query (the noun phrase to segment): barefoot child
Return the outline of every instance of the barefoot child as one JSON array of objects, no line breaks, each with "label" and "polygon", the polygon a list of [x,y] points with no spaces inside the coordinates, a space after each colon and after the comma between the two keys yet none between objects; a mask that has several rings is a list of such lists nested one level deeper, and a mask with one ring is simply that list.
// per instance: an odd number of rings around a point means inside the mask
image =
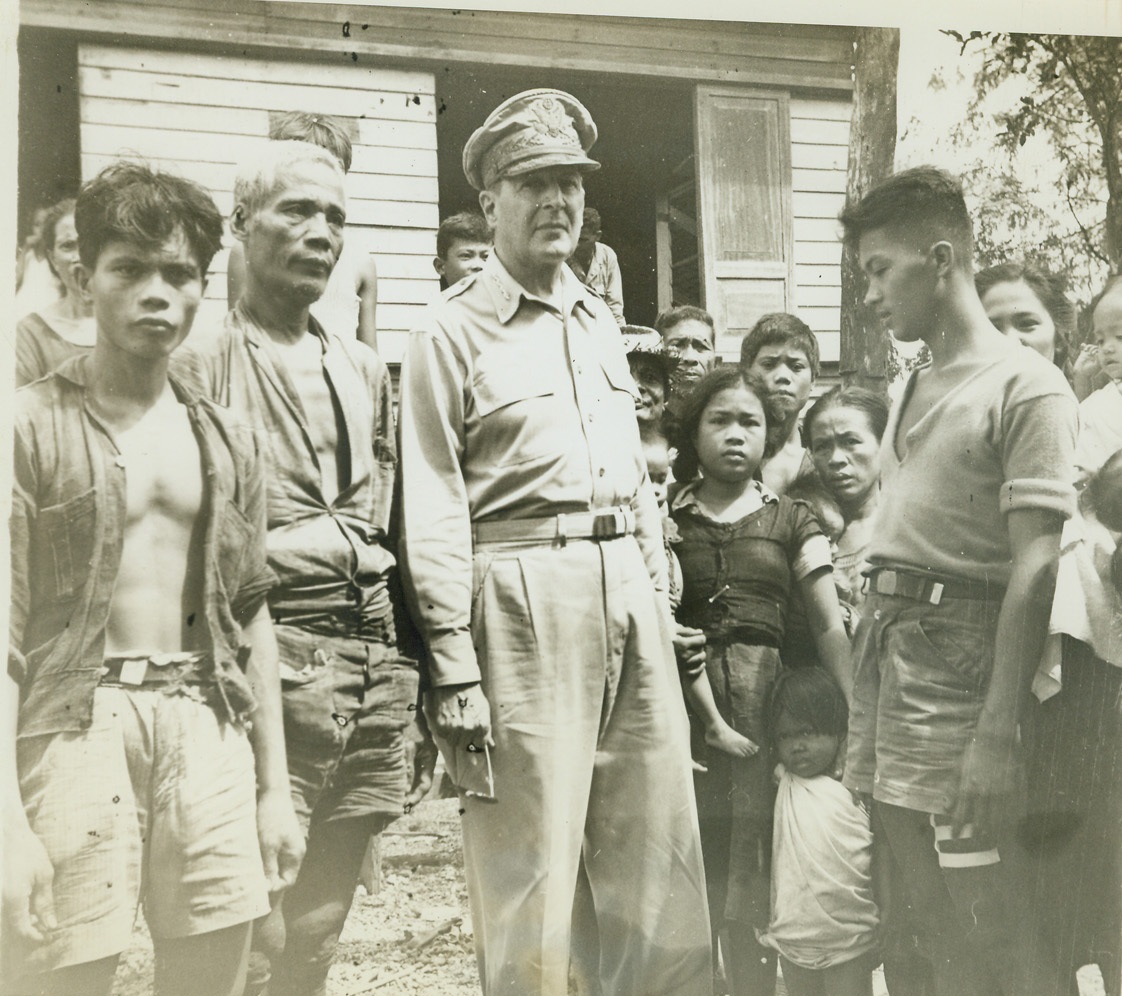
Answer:
[{"label": "barefoot child", "polygon": [[844,694],[827,671],[814,667],[784,671],[776,681],[768,705],[768,732],[777,757],[779,781],[773,828],[771,922],[759,941],[779,952],[784,981],[791,996],[871,996],[878,920],[871,875],[872,834],[868,813],[838,781],[844,757],[840,751],[847,729],[847,708]]},{"label": "barefoot child", "polygon": [[[829,546],[808,506],[775,495],[755,477],[765,451],[766,421],[761,397],[741,369],[730,365],[711,372],[695,388],[682,408],[675,478],[686,483],[673,502],[671,512],[681,534],[675,549],[683,572],[683,597],[678,620],[705,632],[706,668],[720,714],[739,733],[762,745],[764,701],[777,674],[792,587],[796,583],[803,594],[817,651],[845,688],[848,645],[831,575]],[[772,799],[770,752],[765,748],[746,760],[710,757],[709,772],[698,781],[697,794],[712,924],[728,928],[727,964],[734,994],[772,992],[775,981],[774,952],[757,944],[753,929],[767,927]]]},{"label": "barefoot child", "polygon": [[[717,709],[705,670],[703,654],[700,659],[691,665],[683,661],[681,667],[684,690],[688,701],[702,725],[706,744],[715,749],[737,757],[749,757],[759,749],[752,741],[738,733],[723,719]],[[667,484],[670,462],[668,441],[664,435],[649,433],[643,440],[643,450],[648,472],[662,514],[669,573],[669,594],[672,611],[677,611],[682,595],[682,580],[681,569],[671,544],[678,538],[676,526],[666,513]],[[700,631],[678,626],[678,637],[704,636]]]}]

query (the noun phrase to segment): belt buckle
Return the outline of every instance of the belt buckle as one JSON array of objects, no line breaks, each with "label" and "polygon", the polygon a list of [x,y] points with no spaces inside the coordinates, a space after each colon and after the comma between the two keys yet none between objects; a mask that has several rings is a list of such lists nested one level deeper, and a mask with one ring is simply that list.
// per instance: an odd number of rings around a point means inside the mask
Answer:
[{"label": "belt buckle", "polygon": [[602,512],[595,515],[592,525],[592,536],[597,539],[608,539],[617,537],[624,534],[626,530],[623,511],[616,509],[610,511]]},{"label": "belt buckle", "polygon": [[143,684],[147,676],[148,658],[134,658],[123,661],[120,667],[118,680],[121,685],[138,686]]}]

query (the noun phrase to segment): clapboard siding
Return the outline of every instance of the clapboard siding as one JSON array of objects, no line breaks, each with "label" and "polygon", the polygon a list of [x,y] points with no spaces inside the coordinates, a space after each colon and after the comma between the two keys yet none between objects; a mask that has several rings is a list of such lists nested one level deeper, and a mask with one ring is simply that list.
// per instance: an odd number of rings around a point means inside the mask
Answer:
[{"label": "clapboard siding", "polygon": [[[245,58],[91,45],[79,47],[79,85],[83,176],[89,176],[119,155],[136,155],[204,184],[225,214],[232,210],[236,166],[252,157],[267,138],[270,112],[295,109],[357,118],[352,170],[347,179],[348,206],[347,243],[374,255],[379,274],[377,321],[380,348],[388,362],[398,362],[404,338],[420,307],[437,293],[439,284],[431,264],[439,220],[434,85],[432,73],[390,69],[356,71],[342,66],[303,64],[283,59]],[[199,318],[199,336],[211,335],[226,307],[226,251],[215,258]]]},{"label": "clapboard siding", "polygon": [[844,206],[850,111],[849,101],[793,98],[791,103],[792,169],[795,258],[795,306],[798,313],[818,335],[823,361],[837,362],[840,350],[840,331],[841,245],[839,241],[837,216]]},{"label": "clapboard siding", "polygon": [[393,58],[432,65],[448,61],[577,70],[850,92],[853,30],[845,27],[782,25],[513,12],[437,10],[349,4],[267,3],[256,0],[53,0],[21,0],[20,14],[23,25],[72,29],[78,24],[88,36],[142,44],[236,47],[240,53],[255,54],[269,50],[335,60],[339,69],[356,73],[366,70],[372,59]]}]

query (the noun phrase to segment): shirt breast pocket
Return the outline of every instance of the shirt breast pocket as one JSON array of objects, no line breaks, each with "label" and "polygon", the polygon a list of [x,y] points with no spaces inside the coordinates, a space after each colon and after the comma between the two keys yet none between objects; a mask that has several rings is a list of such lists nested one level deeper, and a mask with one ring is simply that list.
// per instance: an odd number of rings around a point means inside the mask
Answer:
[{"label": "shirt breast pocket", "polygon": [[613,355],[601,360],[600,365],[610,390],[607,401],[611,408],[612,419],[622,419],[624,423],[629,425],[635,422],[635,413],[639,395],[638,388],[627,364],[622,356]]},{"label": "shirt breast pocket", "polygon": [[475,410],[479,417],[478,437],[474,442],[481,456],[496,465],[507,466],[559,456],[565,451],[564,414],[557,392],[557,380],[552,371],[543,367],[543,358],[527,350],[504,350],[497,355],[485,356],[477,366],[472,388]]},{"label": "shirt breast pocket", "polygon": [[96,495],[93,488],[65,502],[40,509],[38,516],[38,526],[30,553],[30,569],[32,576],[38,579],[40,589],[57,599],[73,598],[82,590],[88,577],[96,539]]}]

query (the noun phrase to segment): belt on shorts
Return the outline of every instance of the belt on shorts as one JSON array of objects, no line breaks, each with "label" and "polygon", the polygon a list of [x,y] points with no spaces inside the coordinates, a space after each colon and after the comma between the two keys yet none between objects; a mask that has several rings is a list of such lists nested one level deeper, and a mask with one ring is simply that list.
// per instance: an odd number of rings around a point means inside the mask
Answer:
[{"label": "belt on shorts", "polygon": [[939,605],[943,598],[985,600],[1002,598],[1005,590],[1003,586],[980,581],[929,574],[919,574],[887,568],[873,568],[867,574],[869,581],[869,592],[911,599],[933,605]]},{"label": "belt on shorts", "polygon": [[633,534],[635,530],[635,513],[628,505],[584,512],[564,513],[546,517],[488,521],[476,523],[472,526],[473,544],[477,547],[489,544],[514,542],[559,544],[563,545],[568,541],[599,541],[613,539]]},{"label": "belt on shorts", "polygon": [[100,684],[127,687],[164,685],[174,682],[184,682],[203,685],[214,683],[213,673],[209,668],[205,674],[200,666],[206,662],[208,654],[199,652],[191,653],[181,652],[177,653],[165,653],[112,656],[105,657]]}]

